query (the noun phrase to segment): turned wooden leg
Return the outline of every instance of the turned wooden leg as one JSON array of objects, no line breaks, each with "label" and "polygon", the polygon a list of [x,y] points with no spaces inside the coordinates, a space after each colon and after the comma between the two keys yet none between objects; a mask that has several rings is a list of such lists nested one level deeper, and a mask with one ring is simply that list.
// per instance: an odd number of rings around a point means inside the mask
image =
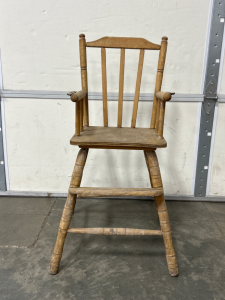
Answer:
[{"label": "turned wooden leg", "polygon": [[[173,247],[172,238],[171,228],[169,220],[169,218],[165,201],[164,196],[164,195],[160,196],[155,197],[156,206],[159,218],[161,228],[163,235],[166,252],[166,255],[169,272],[171,276],[178,276],[178,267],[175,252]],[[162,187],[162,181],[159,167],[157,157],[155,151],[151,151],[148,150],[144,151],[146,162],[148,169],[150,177],[151,184],[153,188],[160,187]]]},{"label": "turned wooden leg", "polygon": [[[58,272],[59,267],[63,251],[63,248],[65,240],[70,223],[73,212],[75,207],[76,199],[76,195],[69,193],[65,204],[60,223],[56,243],[53,252],[50,264],[49,271],[50,274],[57,274]],[[72,176],[71,180],[70,187],[79,187],[81,182],[83,171],[87,156],[88,152],[88,149],[80,149],[80,150],[77,157]]]}]

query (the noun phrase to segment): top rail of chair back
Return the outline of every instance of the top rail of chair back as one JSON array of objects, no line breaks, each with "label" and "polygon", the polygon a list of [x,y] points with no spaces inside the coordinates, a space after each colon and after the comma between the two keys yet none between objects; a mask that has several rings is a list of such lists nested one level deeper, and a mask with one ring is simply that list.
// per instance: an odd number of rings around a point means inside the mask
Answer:
[{"label": "top rail of chair back", "polygon": [[[155,44],[143,38],[125,37],[103,37],[103,38],[90,42],[86,42],[86,46],[89,47],[108,48],[115,48],[134,49],[157,50],[160,50],[161,46],[157,44]],[[167,36],[163,38],[167,39]]]}]

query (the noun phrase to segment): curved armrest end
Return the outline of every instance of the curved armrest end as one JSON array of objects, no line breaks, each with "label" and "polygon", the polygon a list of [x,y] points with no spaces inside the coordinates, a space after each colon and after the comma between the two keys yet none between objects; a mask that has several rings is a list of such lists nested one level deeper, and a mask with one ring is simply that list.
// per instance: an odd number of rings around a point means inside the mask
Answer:
[{"label": "curved armrest end", "polygon": [[67,93],[68,97],[69,95],[72,102],[77,102],[81,100],[87,95],[87,91],[85,90],[82,90],[78,91],[74,91]]},{"label": "curved armrest end", "polygon": [[163,101],[169,101],[175,93],[165,92],[159,91],[155,93],[155,94],[157,98]]}]

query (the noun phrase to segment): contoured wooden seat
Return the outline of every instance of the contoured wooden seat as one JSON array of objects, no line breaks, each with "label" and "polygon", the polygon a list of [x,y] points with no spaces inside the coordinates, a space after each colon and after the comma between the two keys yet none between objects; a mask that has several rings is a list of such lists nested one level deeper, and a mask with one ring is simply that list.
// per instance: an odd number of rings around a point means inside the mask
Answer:
[{"label": "contoured wooden seat", "polygon": [[163,148],[167,146],[167,144],[164,138],[158,140],[158,135],[156,129],[142,128],[135,128],[125,127],[127,128],[93,126],[85,127],[84,128],[80,135],[81,136],[74,135],[70,141],[71,145],[78,145],[82,148],[110,148],[127,149],[134,148],[139,150],[143,150],[151,148]]},{"label": "contoured wooden seat", "polygon": [[[162,235],[164,240],[167,262],[170,276],[178,276],[178,267],[172,241],[172,235],[164,195],[160,171],[157,158],[155,151],[158,148],[165,148],[167,144],[163,136],[163,132],[165,108],[165,103],[171,99],[171,93],[161,91],[162,80],[167,48],[167,37],[163,37],[160,45],[154,44],[142,38],[105,37],[92,42],[86,42],[84,34],[81,34],[79,42],[80,48],[80,58],[82,91],[68,93],[72,101],[76,103],[76,117],[75,126],[76,130],[74,135],[69,142],[73,145],[77,145],[81,148],[78,154],[72,176],[67,199],[65,205],[59,227],[58,235],[52,257],[49,270],[50,274],[56,274],[58,271],[63,251],[64,244],[67,233],[99,234],[108,235]],[[77,196],[82,197],[125,196],[154,196],[160,223],[161,230],[136,229],[132,228],[69,228],[70,222],[75,206]],[[144,153],[149,174],[152,188],[122,188],[80,187],[83,171],[88,154],[89,148],[114,149],[144,150]],[[159,56],[150,128],[136,128],[136,122],[144,56],[145,50],[159,50]],[[102,74],[102,92],[103,108],[103,126],[89,126],[88,94],[86,47],[94,47],[101,48]],[[106,72],[106,48],[121,48],[119,86],[117,127],[108,127],[107,85]],[[123,97],[125,54],[125,49],[139,49],[140,51],[136,84],[131,122],[131,127],[122,127]]]}]

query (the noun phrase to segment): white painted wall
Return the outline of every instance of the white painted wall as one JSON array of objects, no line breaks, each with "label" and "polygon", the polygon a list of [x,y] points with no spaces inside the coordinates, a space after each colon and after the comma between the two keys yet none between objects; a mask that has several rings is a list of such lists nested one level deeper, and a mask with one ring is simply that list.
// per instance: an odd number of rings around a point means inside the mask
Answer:
[{"label": "white painted wall", "polygon": [[[209,185],[208,190],[208,194],[212,196],[225,196],[225,172],[224,168],[225,162],[225,153],[224,148],[225,138],[224,134],[225,128],[225,121],[224,123],[225,115],[225,103],[218,103],[218,108],[216,121],[215,126],[215,134],[214,143],[211,151],[213,151],[211,155],[212,155],[211,171]],[[220,96],[224,96],[225,92],[225,62],[224,58],[225,52],[225,30],[224,32],[222,49],[221,58],[221,62],[219,75],[218,82],[218,87],[217,92]]]},{"label": "white painted wall", "polygon": [[223,95],[225,94],[225,61],[224,57],[225,53],[225,32],[224,30],[223,43],[222,52],[221,56],[221,60],[220,73],[221,73],[219,77],[218,89],[217,93]]},{"label": "white painted wall", "polygon": [[[225,196],[225,171],[223,166],[225,165],[225,154],[224,147],[225,139],[224,135],[225,125],[224,118],[225,120],[225,103],[219,103],[218,108],[218,113],[216,123],[216,128],[215,141],[213,147],[212,164],[212,168],[209,186],[209,195],[216,196]],[[219,77],[218,87],[218,91],[217,91],[219,95],[225,95],[225,62],[224,58],[225,46],[225,33],[224,31],[223,44],[221,58],[221,65]]]},{"label": "white painted wall", "polygon": [[224,123],[225,115],[225,103],[219,103],[218,114],[217,119],[216,130],[215,141],[213,149],[212,171],[211,174],[210,182],[209,195],[216,196],[224,196],[225,194],[225,168],[224,170],[225,162],[225,152],[224,148],[225,142],[225,121]]},{"label": "white painted wall", "polygon": [[[115,36],[130,36],[143,37],[155,43],[160,43],[161,37],[165,35],[169,36],[169,44],[164,85],[170,89],[174,89],[178,93],[199,93],[202,74],[203,61],[209,4],[209,0],[173,0],[169,1],[161,0],[147,1],[127,0],[123,1],[115,0],[74,1],[68,0],[48,1],[42,0],[36,1],[22,0],[18,2],[6,1],[0,1],[1,18],[0,23],[0,45],[2,53],[4,84],[5,89],[63,90],[69,90],[80,87],[80,78],[78,44],[78,33],[85,33],[88,40],[94,40],[106,35]],[[100,86],[96,86],[99,91]]]},{"label": "white painted wall", "polygon": [[[225,118],[225,103],[218,103],[218,107],[217,118],[215,122],[216,130],[215,138],[214,143],[212,150],[213,151],[212,156],[212,162],[209,186],[208,189],[208,194],[212,196],[225,196],[225,172],[224,168],[225,162],[225,153],[224,149],[225,137],[224,138],[225,124],[224,120]],[[221,62],[218,82],[218,86],[217,93],[224,98],[225,92],[225,62],[224,58],[225,52],[225,30],[224,32],[222,49],[221,58]]]},{"label": "white painted wall", "polygon": [[[69,140],[73,134],[74,122],[74,104],[65,100],[6,99],[5,105],[7,113],[6,118],[8,158],[10,164],[9,173],[11,190],[28,191],[44,191],[67,192],[69,182],[78,148],[69,145]],[[165,124],[165,133],[169,148],[157,150],[166,194],[183,194],[190,195],[193,170],[193,166],[197,111],[198,103],[168,103]],[[150,186],[149,179],[143,153],[142,151],[105,150],[97,150],[91,149],[88,158],[85,169],[83,181],[83,186],[146,187]],[[137,126],[149,127],[149,114],[152,103],[140,102],[137,122]],[[102,121],[102,103],[98,101],[90,101],[90,111],[95,113],[91,119],[91,125],[99,125]],[[124,108],[126,120],[123,125],[129,127],[132,107],[132,102],[125,101]],[[115,125],[116,119],[112,117],[116,112],[117,102],[112,100],[109,104],[110,115],[109,126]]]},{"label": "white painted wall", "polygon": [[[209,0],[157,1],[138,0],[124,1],[61,1],[34,1],[22,0],[18,2],[0,1],[1,18],[0,23],[0,42],[2,61],[4,88],[9,89],[70,91],[81,87],[80,82],[78,39],[79,33],[85,33],[87,40],[91,41],[106,35],[113,36],[141,36],[155,43],[160,43],[161,37],[165,35],[169,36],[169,46],[163,84],[163,89],[181,93],[200,93],[208,16]],[[74,130],[74,110],[72,102],[59,100],[5,99],[7,142],[9,166],[10,189],[22,191],[67,191],[70,177],[78,148],[68,145]],[[197,117],[197,103],[168,103],[166,112],[165,135],[168,145],[167,149],[158,150],[166,194],[191,194],[191,183],[193,171],[194,148]],[[96,150],[91,150],[85,171],[83,184],[87,186],[150,186],[142,152],[102,150],[99,156]],[[89,49],[88,54],[89,92],[101,92],[100,50]],[[158,53],[148,52],[145,58],[142,92],[153,92]],[[108,92],[118,91],[119,51],[107,50],[108,82]],[[126,55],[125,92],[134,92],[138,56],[138,52],[130,50]],[[138,126],[149,126],[149,116],[145,115],[150,109],[151,103],[140,102]],[[93,125],[100,119],[101,103],[97,101],[89,101]],[[110,113],[109,120],[110,124],[116,125],[116,102],[110,102],[109,107]],[[127,122],[131,117],[132,102],[125,102],[125,110],[130,113]],[[122,153],[116,161],[116,152]],[[146,116],[145,121],[141,116]]]}]

